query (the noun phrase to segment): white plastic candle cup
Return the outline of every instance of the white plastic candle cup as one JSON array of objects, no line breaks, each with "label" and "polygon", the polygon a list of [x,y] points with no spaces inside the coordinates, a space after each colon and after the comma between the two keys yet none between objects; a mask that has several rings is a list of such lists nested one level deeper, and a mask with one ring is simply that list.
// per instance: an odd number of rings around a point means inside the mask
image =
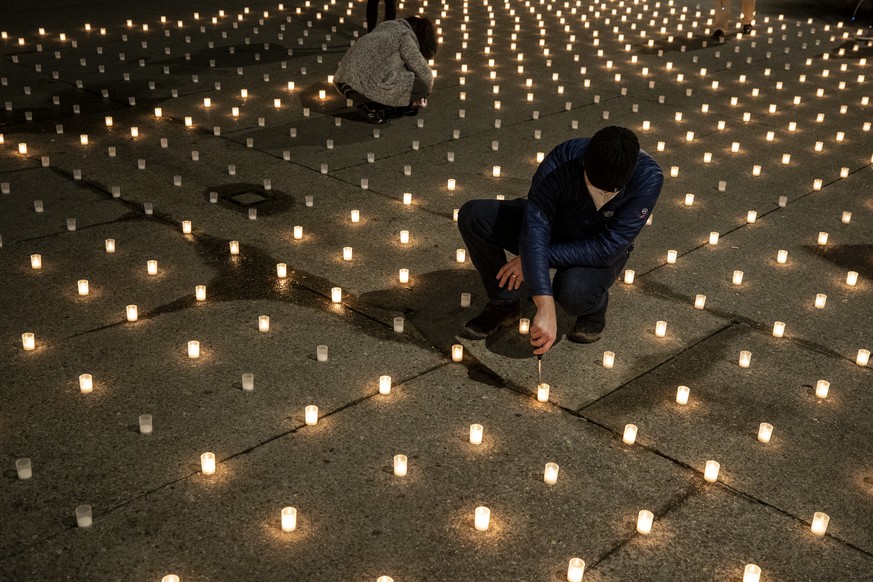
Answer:
[{"label": "white plastic candle cup", "polygon": [[851,221],[852,216],[852,212],[847,211],[843,211],[841,215],[841,222],[844,224],[849,224]]},{"label": "white plastic candle cup", "polygon": [[814,306],[818,309],[822,309],[825,307],[827,299],[827,295],[819,292],[816,296]]},{"label": "white plastic candle cup", "polygon": [[80,141],[81,145],[88,145],[89,142],[89,138],[87,134],[81,134],[80,137]]},{"label": "white plastic candle cup", "polygon": [[624,275],[624,283],[627,284],[633,284],[635,276],[635,271],[630,269],[626,269]]},{"label": "white plastic candle cup", "polygon": [[26,480],[32,478],[32,466],[30,458],[21,458],[16,460],[16,470],[18,479],[22,480]]},{"label": "white plastic candle cup", "polygon": [[500,177],[501,173],[501,166],[497,165],[494,165],[492,169],[492,176],[495,177]]},{"label": "white plastic candle cup", "polygon": [[412,194],[408,192],[404,193],[403,194],[402,203],[405,205],[410,205],[412,202]]},{"label": "white plastic candle cup", "polygon": [[705,465],[704,478],[708,482],[716,482],[718,479],[718,475],[720,467],[719,463],[713,460],[708,460]]},{"label": "white plastic candle cup", "polygon": [[463,354],[464,352],[463,345],[459,344],[453,344],[451,350],[451,356],[453,362],[459,362],[463,361]]},{"label": "white plastic candle cup", "polygon": [[847,272],[846,284],[849,286],[856,286],[858,279],[858,272],[852,271]]},{"label": "white plastic candle cup", "polygon": [[239,254],[240,250],[238,241],[230,241],[229,246],[229,250],[231,255],[235,256]]},{"label": "white plastic candle cup", "polygon": [[90,505],[84,504],[76,507],[75,514],[78,528],[86,528],[91,526],[93,522],[92,519],[92,509]]},{"label": "white plastic candle cup", "polygon": [[349,246],[345,246],[347,247],[343,247],[342,256],[343,260],[346,261],[351,261],[353,257],[353,248]]},{"label": "white plastic candle cup", "polygon": [[471,444],[476,445],[480,445],[483,439],[484,429],[481,424],[472,424],[470,427],[470,433],[469,440]]},{"label": "white plastic candle cup", "polygon": [[668,250],[667,257],[667,263],[670,264],[675,264],[678,256],[678,252],[675,250]]},{"label": "white plastic candle cup", "polygon": [[170,574],[163,577],[162,576],[161,582],[180,582],[180,579],[178,575],[172,574]]},{"label": "white plastic candle cup", "polygon": [[773,430],[773,425],[765,422],[760,424],[757,436],[757,441],[764,443],[769,443],[771,439]]},{"label": "white plastic candle cup", "polygon": [[295,530],[297,526],[297,510],[293,507],[284,507],[281,511],[281,528],[283,532],[290,532]]},{"label": "white plastic candle cup", "polygon": [[677,389],[676,398],[676,402],[681,405],[685,405],[688,403],[690,392],[690,388],[684,385],[680,385]]},{"label": "white plastic candle cup", "polygon": [[93,378],[91,374],[80,374],[79,379],[80,393],[91,393],[93,390]]},{"label": "white plastic candle cup", "polygon": [[195,288],[195,297],[196,301],[206,301],[206,285],[196,285]]},{"label": "white plastic candle cup", "polygon": [[189,220],[186,220],[182,221],[182,230],[183,234],[191,234],[192,230],[192,222]]},{"label": "white plastic candle cup", "polygon": [[567,582],[582,582],[585,568],[585,561],[579,558],[572,558],[569,562],[567,577]]},{"label": "white plastic candle cup", "polygon": [[827,244],[828,238],[829,236],[827,232],[819,232],[817,240],[818,245],[823,246]]},{"label": "white plastic candle cup", "polygon": [[212,452],[206,452],[201,455],[201,471],[203,475],[211,475],[215,473],[216,465],[215,454]]},{"label": "white plastic candle cup", "polygon": [[526,318],[519,318],[519,333],[522,335],[527,335],[530,330],[530,319]]},{"label": "white plastic candle cup", "polygon": [[704,155],[703,159],[704,163],[711,163],[712,159],[712,153],[710,152],[705,152]]},{"label": "white plastic candle cup", "polygon": [[751,358],[752,353],[749,351],[744,350],[740,352],[739,360],[738,362],[740,367],[744,368],[748,368],[750,366]]},{"label": "white plastic candle cup", "polygon": [[393,578],[389,576],[386,575],[382,575],[377,578],[376,582],[394,582]]},{"label": "white plastic candle cup", "polygon": [[311,426],[317,424],[318,420],[318,407],[315,405],[309,405],[305,407],[305,424]]},{"label": "white plastic candle cup", "polygon": [[811,527],[812,533],[818,536],[824,536],[826,532],[828,526],[829,520],[829,516],[822,512],[815,512],[813,517],[813,521]]},{"label": "white plastic candle cup", "polygon": [[471,301],[472,297],[471,293],[465,293],[461,293],[460,300],[460,307],[465,308],[469,308],[471,305]]},{"label": "white plastic candle cup", "polygon": [[447,180],[447,189],[450,191],[454,191],[456,187],[456,180],[453,178],[451,178]]},{"label": "white plastic candle cup", "polygon": [[786,250],[779,250],[777,253],[777,263],[781,264],[785,264],[787,261],[788,255],[788,251]]},{"label": "white plastic candle cup", "polygon": [[40,254],[33,254],[30,256],[31,262],[31,266],[33,270],[38,270],[42,268],[42,258]]},{"label": "white plastic candle cup", "polygon": [[403,333],[405,325],[404,317],[394,317],[393,322],[393,328],[396,333]]},{"label": "white plastic candle cup", "polygon": [[387,375],[382,375],[379,379],[379,393],[385,395],[390,394],[392,386],[392,380],[391,376]]},{"label": "white plastic candle cup", "polygon": [[457,249],[456,252],[456,262],[459,263],[464,263],[466,259],[466,250],[464,249]]},{"label": "white plastic candle cup", "polygon": [[299,240],[303,238],[303,227],[301,226],[294,226],[293,229],[293,237],[295,240]]},{"label": "white plastic candle cup", "polygon": [[709,237],[709,244],[712,245],[717,245],[718,243],[719,237],[719,233],[717,232],[710,232]]},{"label": "white plastic candle cup", "polygon": [[409,282],[409,271],[407,268],[403,268],[399,270],[399,281],[401,284],[405,284]]},{"label": "white plastic candle cup", "polygon": [[151,434],[153,430],[153,419],[151,414],[143,414],[138,417],[139,430],[141,434]]},{"label": "white plastic candle cup", "polygon": [[860,366],[867,366],[869,362],[871,352],[866,349],[859,349],[856,358],[856,364]]},{"label": "white plastic candle cup", "polygon": [[328,361],[328,345],[318,345],[316,349],[317,354],[317,362],[324,362]]},{"label": "white plastic candle cup", "polygon": [[108,254],[111,254],[115,252],[116,248],[116,244],[115,239],[106,239],[105,242],[105,249]]},{"label": "white plastic candle cup", "polygon": [[403,244],[408,244],[410,239],[408,230],[401,230],[400,233],[400,243]]},{"label": "white plastic candle cup", "polygon": [[395,476],[402,477],[407,475],[408,462],[407,455],[398,454],[393,457],[393,468]]},{"label": "white plastic candle cup", "polygon": [[753,210],[751,210],[747,212],[747,222],[750,223],[755,223],[757,218],[757,212]]},{"label": "white plastic candle cup", "polygon": [[200,357],[200,342],[196,340],[192,340],[188,342],[187,347],[188,357],[191,359],[195,359]]},{"label": "white plastic candle cup", "polygon": [[787,153],[784,153],[782,157],[782,163],[786,165],[790,163],[791,157],[791,155]]},{"label": "white plastic candle cup", "polygon": [[701,294],[697,294],[695,298],[694,307],[701,310],[705,308],[706,296]]},{"label": "white plastic candle cup", "polygon": [[638,515],[636,530],[642,534],[649,534],[652,528],[654,516],[652,512],[648,510],[641,510]]},{"label": "white plastic candle cup", "polygon": [[550,385],[546,383],[542,383],[537,385],[537,400],[540,402],[548,402],[549,399]]},{"label": "white plastic candle cup", "polygon": [[637,435],[638,429],[637,425],[633,424],[626,424],[624,428],[623,435],[622,439],[625,444],[630,445],[634,445]]},{"label": "white plastic candle cup", "polygon": [[656,337],[665,337],[667,328],[667,322],[658,320],[656,323],[655,333]]},{"label": "white plastic candle cup", "polygon": [[138,309],[136,305],[126,305],[126,313],[127,321],[132,322],[137,321],[138,317]]},{"label": "white plastic candle cup", "polygon": [[22,339],[23,349],[26,351],[31,351],[35,349],[35,338],[34,334],[30,332],[25,332],[27,333],[22,334]]},{"label": "white plastic candle cup", "polygon": [[744,275],[743,271],[738,270],[734,270],[736,271],[733,271],[732,280],[732,284],[737,285],[738,285],[742,284]]},{"label": "white plastic candle cup", "polygon": [[826,398],[829,392],[830,382],[826,380],[818,380],[816,385],[815,392],[816,397],[821,398],[821,399]]},{"label": "white plastic candle cup", "polygon": [[549,485],[554,485],[557,481],[559,470],[559,465],[550,461],[549,463],[546,463],[544,473],[544,482]]},{"label": "white plastic candle cup", "polygon": [[615,353],[611,351],[604,351],[603,355],[602,362],[603,367],[607,369],[611,369],[614,367],[615,359]]},{"label": "white plastic candle cup", "polygon": [[158,264],[156,260],[148,260],[147,263],[147,273],[150,275],[157,275],[158,271]]},{"label": "white plastic candle cup", "polygon": [[342,299],[342,289],[339,287],[332,287],[331,290],[331,301],[334,303],[341,303]]},{"label": "white plastic candle cup", "polygon": [[488,529],[490,521],[490,509],[484,506],[480,506],[475,509],[475,516],[474,521],[475,529],[479,531],[485,531]]},{"label": "white plastic candle cup", "polygon": [[258,317],[258,329],[261,333],[265,333],[269,331],[270,327],[270,317],[266,315],[262,315]]},{"label": "white plastic candle cup", "polygon": [[774,337],[781,338],[784,336],[785,326],[785,322],[775,321],[773,327],[772,334]]},{"label": "white plastic candle cup", "polygon": [[744,571],[743,582],[760,582],[761,571],[760,567],[754,564],[746,564]]},{"label": "white plastic candle cup", "polygon": [[685,206],[692,206],[694,202],[695,196],[693,193],[686,193],[684,201]]}]

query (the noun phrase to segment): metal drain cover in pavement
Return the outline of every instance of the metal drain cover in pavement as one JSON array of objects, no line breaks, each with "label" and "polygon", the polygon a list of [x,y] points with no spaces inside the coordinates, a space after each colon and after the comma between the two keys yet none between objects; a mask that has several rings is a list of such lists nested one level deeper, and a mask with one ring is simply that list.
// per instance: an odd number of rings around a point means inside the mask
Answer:
[{"label": "metal drain cover in pavement", "polygon": [[270,199],[255,191],[247,191],[229,197],[229,200],[241,206],[250,206]]}]

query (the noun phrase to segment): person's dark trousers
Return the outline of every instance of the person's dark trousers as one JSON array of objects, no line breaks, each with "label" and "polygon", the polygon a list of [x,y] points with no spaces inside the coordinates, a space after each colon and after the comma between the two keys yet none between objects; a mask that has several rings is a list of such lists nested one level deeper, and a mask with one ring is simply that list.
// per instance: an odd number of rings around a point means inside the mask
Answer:
[{"label": "person's dark trousers", "polygon": [[[371,31],[376,27],[378,22],[379,0],[368,0],[366,9],[367,21],[367,29],[369,33]],[[396,20],[396,4],[395,0],[385,0],[385,20]]]},{"label": "person's dark trousers", "polygon": [[[464,204],[459,212],[458,220],[459,228],[473,263],[480,275],[490,303],[499,304],[508,304],[518,301],[517,292],[500,288],[496,275],[507,260],[505,250],[517,255],[520,233],[527,200],[517,199],[508,201],[488,200],[473,200]],[[553,293],[556,301],[568,314],[579,317],[593,314],[605,308],[608,302],[608,291],[625,265],[629,255],[629,251],[613,264],[606,268],[586,267],[574,267],[557,270],[553,280]]]}]

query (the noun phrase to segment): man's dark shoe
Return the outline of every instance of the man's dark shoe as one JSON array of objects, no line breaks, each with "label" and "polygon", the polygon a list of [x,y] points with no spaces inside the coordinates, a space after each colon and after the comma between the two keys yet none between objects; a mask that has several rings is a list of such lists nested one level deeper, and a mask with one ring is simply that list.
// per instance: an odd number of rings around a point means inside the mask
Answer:
[{"label": "man's dark shoe", "polygon": [[726,37],[724,31],[717,29],[712,33],[711,38],[714,40],[722,40]]},{"label": "man's dark shoe", "polygon": [[358,111],[369,123],[376,124],[384,124],[386,120],[386,113],[384,108],[380,107],[373,103],[365,103],[357,106]]},{"label": "man's dark shoe", "polygon": [[742,27],[742,33],[745,34],[750,34],[752,31],[752,25],[750,24],[744,24]]},{"label": "man's dark shoe", "polygon": [[573,342],[586,344],[595,342],[599,340],[605,327],[606,305],[601,310],[592,314],[577,317],[573,331],[567,334],[567,339]]},{"label": "man's dark shoe", "polygon": [[520,306],[517,302],[506,304],[487,304],[480,314],[466,323],[463,328],[472,339],[483,339],[491,335],[497,331],[502,327],[512,326],[520,317]]}]

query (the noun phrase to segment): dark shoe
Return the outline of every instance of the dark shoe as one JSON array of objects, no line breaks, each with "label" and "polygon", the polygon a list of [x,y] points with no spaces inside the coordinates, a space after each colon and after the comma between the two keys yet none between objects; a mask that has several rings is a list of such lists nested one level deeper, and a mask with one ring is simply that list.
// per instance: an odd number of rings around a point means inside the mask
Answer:
[{"label": "dark shoe", "polygon": [[577,317],[574,327],[573,332],[567,334],[567,339],[573,342],[586,344],[593,343],[599,340],[605,327],[606,305],[601,310],[592,314]]},{"label": "dark shoe", "polygon": [[712,33],[711,38],[714,40],[722,40],[726,37],[724,31],[717,29]]},{"label": "dark shoe", "polygon": [[357,106],[358,111],[369,123],[376,124],[384,124],[386,120],[386,114],[385,109],[377,106],[373,103],[365,103]]},{"label": "dark shoe", "polygon": [[750,34],[752,31],[752,25],[750,24],[744,24],[742,27],[742,33],[745,34]]},{"label": "dark shoe", "polygon": [[410,106],[406,106],[402,107],[390,107],[386,108],[385,113],[386,119],[393,118],[398,118],[406,116],[416,116],[418,113],[418,108]]},{"label": "dark shoe", "polygon": [[502,327],[512,326],[520,317],[520,307],[518,302],[506,304],[487,304],[480,314],[467,322],[464,326],[464,330],[474,339],[483,339],[491,335],[497,331]]}]

